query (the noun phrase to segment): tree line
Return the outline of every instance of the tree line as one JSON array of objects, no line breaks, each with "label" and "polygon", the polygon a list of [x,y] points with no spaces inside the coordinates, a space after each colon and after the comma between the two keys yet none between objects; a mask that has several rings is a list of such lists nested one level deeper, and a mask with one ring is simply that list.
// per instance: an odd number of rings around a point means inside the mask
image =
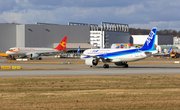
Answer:
[{"label": "tree line", "polygon": [[[161,30],[157,31],[157,35],[164,35],[173,36],[174,37],[175,36],[180,37],[180,31],[178,31],[171,29],[163,29],[165,30]],[[129,28],[129,31],[130,35],[148,35],[150,32],[151,31],[147,29],[143,29],[137,28],[139,29],[133,28]]]}]

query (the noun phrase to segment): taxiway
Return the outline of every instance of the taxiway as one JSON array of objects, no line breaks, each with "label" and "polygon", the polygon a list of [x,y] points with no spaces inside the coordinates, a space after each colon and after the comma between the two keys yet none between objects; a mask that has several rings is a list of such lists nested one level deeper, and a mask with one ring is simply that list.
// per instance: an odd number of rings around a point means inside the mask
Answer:
[{"label": "taxiway", "polygon": [[[1,70],[0,73],[0,77],[25,77],[44,76],[88,76],[93,75],[91,76],[112,75],[139,75],[166,74],[180,74],[180,64],[131,64],[130,63],[129,68],[124,68],[113,65],[115,64],[110,64],[110,68],[103,69],[102,65],[94,66],[96,67],[91,68],[83,64],[60,64],[31,64],[25,63],[27,64],[17,63],[0,63],[0,66],[22,66],[22,68],[28,68],[26,67],[33,68],[60,68],[60,70]],[[66,68],[66,70],[61,70],[61,68]]]}]

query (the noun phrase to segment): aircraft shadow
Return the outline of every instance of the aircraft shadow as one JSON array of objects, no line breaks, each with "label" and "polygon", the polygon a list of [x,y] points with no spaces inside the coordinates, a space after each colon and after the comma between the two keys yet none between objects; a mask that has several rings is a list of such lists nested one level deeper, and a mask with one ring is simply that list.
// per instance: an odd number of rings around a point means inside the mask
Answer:
[{"label": "aircraft shadow", "polygon": [[[103,68],[105,69],[117,68],[130,69],[139,69],[137,68],[142,69],[152,69],[150,68],[154,69],[152,68],[161,69],[180,69],[180,66],[168,67],[170,66],[147,66],[149,65],[145,66],[131,66],[131,64],[128,68],[124,68],[121,66],[111,66],[108,68]],[[102,68],[104,67],[102,66],[96,66],[94,67],[92,68]]]}]

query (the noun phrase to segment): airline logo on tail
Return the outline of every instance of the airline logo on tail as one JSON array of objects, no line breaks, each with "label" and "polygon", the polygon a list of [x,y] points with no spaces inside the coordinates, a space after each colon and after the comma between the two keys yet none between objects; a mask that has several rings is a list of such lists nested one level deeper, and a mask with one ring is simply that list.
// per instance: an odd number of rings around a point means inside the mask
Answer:
[{"label": "airline logo on tail", "polygon": [[145,50],[154,49],[154,47],[156,36],[157,28],[155,27],[153,28],[152,29],[152,30],[146,40],[143,46],[140,50]]},{"label": "airline logo on tail", "polygon": [[173,46],[172,45],[168,52],[169,54],[171,51]]},{"label": "airline logo on tail", "polygon": [[59,44],[63,47],[65,47],[66,43],[67,42],[63,42]]},{"label": "airline logo on tail", "polygon": [[56,48],[53,48],[59,50],[60,51],[65,49],[66,48],[67,36],[65,36]]},{"label": "airline logo on tail", "polygon": [[148,37],[146,41],[147,41],[147,46],[149,46],[149,43],[152,41],[153,37],[155,34],[152,30]]}]

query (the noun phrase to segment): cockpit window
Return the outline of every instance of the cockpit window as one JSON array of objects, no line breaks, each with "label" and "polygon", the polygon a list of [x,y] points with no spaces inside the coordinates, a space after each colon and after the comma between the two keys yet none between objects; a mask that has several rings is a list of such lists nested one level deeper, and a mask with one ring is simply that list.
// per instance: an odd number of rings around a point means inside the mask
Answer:
[{"label": "cockpit window", "polygon": [[13,51],[13,49],[9,49],[9,51]]}]

